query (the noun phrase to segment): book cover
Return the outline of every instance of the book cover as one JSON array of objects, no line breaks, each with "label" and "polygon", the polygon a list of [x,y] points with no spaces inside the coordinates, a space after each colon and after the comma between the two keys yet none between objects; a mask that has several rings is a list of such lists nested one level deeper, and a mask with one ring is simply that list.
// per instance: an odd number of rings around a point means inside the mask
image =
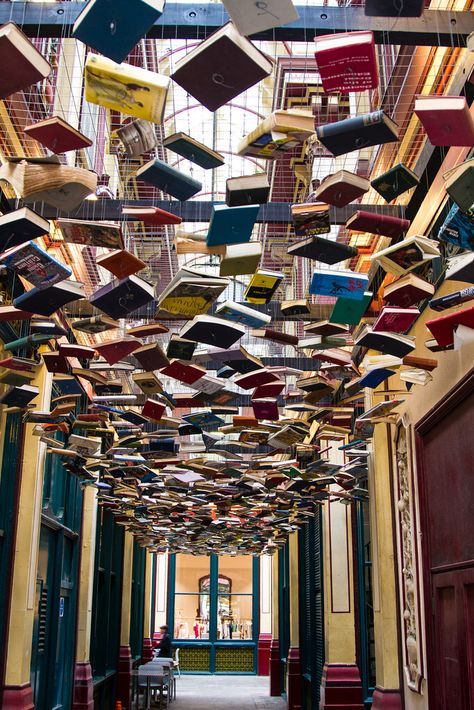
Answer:
[{"label": "book cover", "polygon": [[202,190],[202,184],[198,181],[191,177],[170,166],[157,158],[154,158],[138,169],[135,177],[146,182],[181,201],[187,200]]},{"label": "book cover", "polygon": [[249,241],[260,209],[258,205],[245,206],[229,208],[225,205],[213,205],[206,242],[208,246],[228,245],[245,243]]},{"label": "book cover", "polygon": [[325,92],[351,92],[375,89],[378,85],[378,71],[374,38],[372,31],[355,31],[344,33],[337,33],[315,37],[315,56],[323,87]]},{"label": "book cover", "polygon": [[30,402],[38,396],[39,392],[39,388],[34,385],[24,385],[10,387],[0,395],[0,404],[9,407],[25,408]]},{"label": "book cover", "polygon": [[152,343],[141,346],[132,352],[134,356],[145,371],[154,371],[166,366],[169,364],[169,360],[162,348],[158,343]]},{"label": "book cover", "polygon": [[159,401],[148,398],[145,403],[142,409],[141,414],[145,417],[158,422],[162,417],[167,407]]},{"label": "book cover", "polygon": [[469,253],[456,256],[449,260],[445,276],[445,280],[456,280],[474,284],[474,253]]},{"label": "book cover", "polygon": [[383,215],[376,212],[370,212],[362,210],[358,210],[346,221],[346,228],[352,230],[386,236],[395,239],[401,236],[410,227],[410,221],[405,219],[388,215]]},{"label": "book cover", "polygon": [[130,252],[124,249],[120,249],[96,258],[96,264],[112,273],[116,278],[121,279],[136,273],[147,267],[147,263],[143,261]]},{"label": "book cover", "polygon": [[330,296],[338,297],[343,296],[349,299],[362,300],[364,297],[368,283],[368,275],[347,271],[337,271],[322,269],[314,272],[309,289],[310,294]]},{"label": "book cover", "polygon": [[227,206],[232,207],[267,203],[270,195],[270,186],[266,173],[255,173],[257,174],[232,178],[228,178],[226,182],[226,202]]},{"label": "book cover", "polygon": [[97,55],[89,54],[86,61],[84,73],[85,79],[85,97],[87,101],[123,113],[150,121],[158,124],[162,123],[165,104],[170,81],[168,77],[159,74],[142,68],[123,63],[117,64],[108,58]]},{"label": "book cover", "polygon": [[26,89],[31,85],[43,80],[50,75],[52,67],[21,30],[13,23],[8,22],[0,28],[0,56],[1,66],[5,68],[0,77],[0,98],[5,98],[16,92]]},{"label": "book cover", "polygon": [[94,334],[104,332],[110,330],[119,328],[120,324],[119,322],[103,315],[100,315],[78,320],[73,322],[72,325],[73,330],[76,330],[90,334]]},{"label": "book cover", "polygon": [[113,365],[121,360],[131,354],[140,347],[140,342],[132,337],[125,336],[114,340],[106,341],[99,343],[94,346],[97,351],[105,360],[109,365]]},{"label": "book cover", "polygon": [[385,306],[373,326],[373,331],[375,332],[379,331],[403,333],[409,330],[421,313],[418,308],[399,308],[389,307]]},{"label": "book cover", "polygon": [[365,330],[355,341],[356,345],[375,350],[402,358],[412,352],[415,347],[415,343],[414,338],[393,333],[389,333],[381,331],[373,332],[369,325]]},{"label": "book cover", "polygon": [[124,279],[114,280],[97,290],[89,299],[90,303],[101,310],[107,315],[114,319],[122,318],[139,308],[154,300],[154,290],[152,286],[137,276],[132,275]]},{"label": "book cover", "polygon": [[198,315],[184,326],[179,333],[180,337],[196,341],[197,342],[226,349],[229,348],[245,334],[245,329],[242,325],[235,323],[229,323],[223,319],[211,316],[203,315]]},{"label": "book cover", "polygon": [[36,287],[42,289],[62,281],[72,275],[71,268],[63,264],[51,256],[32,241],[20,245],[9,249],[0,255],[0,263],[26,279]]},{"label": "book cover", "polygon": [[339,208],[343,207],[357,199],[367,192],[370,187],[370,182],[365,178],[345,170],[340,170],[324,178],[314,194],[314,199],[321,201]]},{"label": "book cover", "polygon": [[[235,376],[234,383],[243,389],[249,390],[278,380],[278,375],[264,367],[249,373],[245,373]],[[234,424],[236,418],[234,416]]]},{"label": "book cover", "polygon": [[228,245],[225,249],[225,254],[221,257],[219,275],[224,276],[246,275],[253,274],[258,267],[262,254],[262,246],[261,242],[247,242],[249,243],[238,245]]},{"label": "book cover", "polygon": [[284,277],[284,275],[278,272],[273,272],[257,269],[244,293],[244,299],[253,304],[262,305],[270,302]]},{"label": "book cover", "polygon": [[345,244],[318,236],[310,237],[288,247],[288,254],[322,262],[331,265],[354,257],[358,255],[358,249]]},{"label": "book cover", "polygon": [[439,312],[452,307],[463,304],[473,299],[474,299],[474,287],[468,287],[452,293],[430,300],[429,305],[431,309]]},{"label": "book cover", "polygon": [[218,306],[216,310],[216,315],[227,320],[238,323],[253,328],[258,328],[271,322],[271,316],[256,310],[228,300]]},{"label": "book cover", "polygon": [[115,62],[119,63],[123,62],[134,47],[146,34],[163,12],[166,0],[136,0],[132,3],[128,0],[90,0],[75,21],[73,28],[73,36]]},{"label": "book cover", "polygon": [[276,381],[260,385],[261,386],[256,387],[252,395],[252,399],[262,399],[270,397],[276,397],[282,393],[285,388],[285,382],[282,380],[276,380]]},{"label": "book cover", "polygon": [[27,126],[23,129],[26,134],[43,145],[54,153],[61,153],[86,148],[93,145],[92,141],[59,116],[52,117]]},{"label": "book cover", "polygon": [[349,152],[380,144],[398,141],[398,126],[381,110],[380,110],[366,114],[319,126],[316,130],[317,138],[334,156],[339,156]]},{"label": "book cover", "polygon": [[0,216],[0,250],[4,251],[9,248],[19,245],[42,236],[48,235],[50,231],[50,227],[49,222],[28,207],[24,207]]},{"label": "book cover", "polygon": [[456,327],[462,325],[474,330],[474,306],[472,306],[426,321],[426,325],[440,346],[446,347],[454,343],[454,332]]},{"label": "book cover", "polygon": [[233,22],[241,34],[245,36],[250,35],[284,25],[294,21],[298,19],[298,14],[292,0],[268,0],[264,3],[256,3],[255,0],[223,0],[224,5]]},{"label": "book cover", "polygon": [[472,147],[474,143],[474,119],[464,96],[444,96],[418,96],[415,101],[414,112],[420,120],[432,145],[437,146],[449,146]]},{"label": "book cover", "polygon": [[69,243],[113,249],[124,249],[124,245],[122,233],[120,225],[112,223],[60,218],[56,220],[57,227],[61,230],[64,240]]},{"label": "book cover", "polygon": [[172,213],[153,206],[142,207],[130,206],[122,206],[122,214],[132,220],[141,221],[146,224],[155,225],[164,225],[169,224],[178,225],[182,223],[182,218]]},{"label": "book cover", "polygon": [[258,399],[252,400],[252,406],[256,420],[260,420],[279,421],[279,413],[277,400],[272,398],[266,398],[264,399]]},{"label": "book cover", "polygon": [[366,387],[374,389],[384,381],[394,374],[395,374],[395,371],[388,368],[379,368],[371,371],[365,374],[359,378],[358,383],[361,388],[365,388]]},{"label": "book cover", "polygon": [[116,132],[123,145],[126,156],[134,158],[138,158],[145,153],[149,152],[155,148],[158,142],[156,132],[155,125],[149,121],[138,118],[122,125]]},{"label": "book cover", "polygon": [[206,374],[206,370],[201,366],[178,360],[171,360],[170,364],[160,370],[161,374],[174,378],[183,383],[191,385]]},{"label": "book cover", "polygon": [[380,265],[386,272],[396,275],[402,275],[440,256],[439,247],[435,241],[417,235],[413,235],[391,246],[374,253],[370,259]]},{"label": "book cover", "polygon": [[232,23],[228,23],[211,35],[179,62],[171,78],[210,111],[215,111],[226,103],[271,74],[273,69],[273,62],[262,53],[247,39],[239,34]]},{"label": "book cover", "polygon": [[412,273],[409,273],[390,284],[385,286],[383,296],[384,300],[393,305],[403,307],[408,307],[416,304],[434,294],[435,290],[434,285]]},{"label": "book cover", "polygon": [[184,133],[180,132],[168,136],[162,141],[162,145],[166,148],[198,165],[204,169],[211,169],[219,167],[225,164],[225,160],[222,155]]},{"label": "book cover", "polygon": [[405,192],[419,184],[419,179],[416,174],[401,163],[399,163],[370,182],[370,185],[389,203]]},{"label": "book cover", "polygon": [[468,212],[474,205],[474,159],[470,159],[452,169],[443,175],[445,182],[445,188],[447,192],[463,211]]},{"label": "book cover", "polygon": [[285,155],[287,151],[302,145],[307,139],[313,136],[315,132],[314,117],[312,113],[306,110],[296,109],[287,109],[273,112],[252,131],[239,142],[237,154],[241,156],[254,156],[264,159],[277,159]]},{"label": "book cover", "polygon": [[310,203],[306,204],[297,204],[291,206],[291,213],[295,234],[300,237],[308,237],[330,232],[329,205],[322,203]]},{"label": "book cover", "polygon": [[167,357],[170,359],[191,360],[197,345],[197,343],[188,339],[180,338],[177,334],[173,333],[169,341],[167,349]]},{"label": "book cover", "polygon": [[474,212],[470,210],[466,212],[462,211],[458,205],[453,205],[446,219],[438,232],[438,238],[443,241],[450,243],[467,250],[474,251]]},{"label": "book cover", "polygon": [[37,314],[45,316],[50,316],[56,311],[68,303],[81,299],[85,297],[84,285],[75,283],[66,280],[44,288],[36,287],[29,291],[14,299],[13,305],[18,308],[30,311]]}]

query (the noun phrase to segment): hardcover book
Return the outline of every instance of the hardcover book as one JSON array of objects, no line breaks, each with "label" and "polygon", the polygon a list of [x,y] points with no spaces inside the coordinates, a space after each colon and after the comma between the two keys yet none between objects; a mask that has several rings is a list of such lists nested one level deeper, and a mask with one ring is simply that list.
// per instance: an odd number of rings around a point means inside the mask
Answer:
[{"label": "hardcover book", "polygon": [[0,250],[4,251],[9,248],[17,246],[36,238],[49,234],[50,230],[49,222],[28,207],[24,207],[0,216]]},{"label": "hardcover book", "polygon": [[146,34],[163,12],[166,0],[136,0],[132,3],[128,0],[116,0],[112,3],[107,0],[90,0],[77,18],[73,27],[73,36],[115,62],[119,63],[123,62],[134,47]]},{"label": "hardcover book", "polygon": [[231,276],[253,274],[259,265],[262,254],[262,246],[261,242],[248,242],[243,244],[229,245],[225,247],[225,253],[221,258],[219,276]]},{"label": "hardcover book", "polygon": [[426,325],[440,346],[445,347],[453,344],[454,340],[455,327],[462,325],[474,330],[474,306],[472,306],[426,321]]},{"label": "hardcover book", "polygon": [[109,365],[113,365],[121,360],[131,354],[140,347],[140,342],[130,336],[124,336],[124,337],[99,343],[94,346],[96,350],[106,361]]},{"label": "hardcover book", "polygon": [[157,422],[160,421],[166,409],[165,405],[159,401],[148,398],[143,406],[141,414],[145,417]]},{"label": "hardcover book", "polygon": [[272,329],[266,328],[260,328],[252,331],[252,335],[255,337],[261,338],[286,345],[296,345],[298,342],[298,337],[290,334],[283,331],[276,331]]},{"label": "hardcover book", "polygon": [[371,256],[371,260],[378,264],[387,272],[396,275],[403,275],[423,264],[424,264],[440,256],[440,251],[435,241],[415,234],[385,249],[378,251]]},{"label": "hardcover book", "polygon": [[216,315],[227,320],[238,323],[253,328],[258,328],[271,322],[271,316],[240,304],[228,300],[218,306],[216,310]]},{"label": "hardcover book", "polygon": [[154,336],[155,335],[161,335],[170,331],[165,325],[155,322],[151,322],[140,325],[131,327],[126,329],[126,334],[131,335],[137,338]]},{"label": "hardcover book", "polygon": [[13,304],[15,307],[45,316],[50,316],[56,311],[68,303],[85,298],[84,285],[65,280],[56,284],[43,288],[36,287],[29,291],[14,299]]},{"label": "hardcover book", "polygon": [[219,153],[211,149],[183,132],[179,132],[168,136],[162,141],[162,145],[169,150],[187,159],[205,169],[211,169],[219,167],[225,164],[225,158]]},{"label": "hardcover book", "polygon": [[335,157],[357,150],[376,145],[398,141],[398,126],[380,109],[374,112],[319,126],[316,130],[317,138]]},{"label": "hardcover book", "polygon": [[256,420],[279,421],[279,413],[277,400],[273,398],[266,398],[262,399],[252,399],[252,406]]},{"label": "hardcover book", "polygon": [[134,275],[128,277],[120,280],[114,280],[97,290],[89,299],[92,306],[99,308],[107,315],[114,319],[124,318],[130,313],[154,300],[154,288],[145,281]]},{"label": "hardcover book", "polygon": [[458,205],[453,205],[446,219],[440,229],[438,234],[438,238],[446,242],[451,243],[457,246],[470,251],[474,251],[474,212],[470,209],[466,212],[462,211]]},{"label": "hardcover book", "polygon": [[40,289],[46,288],[59,282],[71,276],[72,272],[71,268],[63,264],[51,256],[32,241],[31,241],[9,249],[0,255],[0,266],[2,264],[19,275],[26,279],[32,284]]},{"label": "hardcover book", "polygon": [[120,225],[112,223],[60,218],[55,222],[61,231],[65,242],[89,246],[102,247],[110,249],[124,249],[123,237]]},{"label": "hardcover book", "polygon": [[84,74],[85,78],[85,97],[87,101],[103,106],[121,113],[125,113],[158,124],[162,123],[165,104],[170,81],[168,77],[159,74],[139,67],[123,63],[117,64],[108,58],[93,54],[89,54],[86,61]]},{"label": "hardcover book", "polygon": [[378,177],[371,181],[370,185],[384,198],[386,202],[390,202],[408,190],[418,185],[419,179],[417,175],[403,164],[399,163]]},{"label": "hardcover book", "polygon": [[355,340],[356,345],[375,350],[402,358],[412,352],[415,348],[415,340],[414,338],[396,333],[389,333],[381,331],[374,332],[368,324],[359,336]]},{"label": "hardcover book", "polygon": [[410,226],[410,221],[405,219],[388,215],[384,215],[366,211],[358,210],[346,221],[346,228],[351,230],[370,233],[389,237],[393,239],[400,237]]},{"label": "hardcover book", "polygon": [[206,312],[212,304],[227,287],[229,283],[228,278],[209,276],[200,272],[185,269],[180,269],[162,293],[158,295],[158,308],[177,315],[192,316],[201,314]]},{"label": "hardcover book", "polygon": [[161,347],[158,343],[151,343],[149,344],[143,345],[134,351],[133,354],[143,369],[150,372],[165,367],[169,364],[169,359]]},{"label": "hardcover book", "polygon": [[305,237],[313,236],[330,232],[329,206],[324,203],[309,203],[305,204],[295,204],[291,206],[291,215],[296,236]]},{"label": "hardcover book", "polygon": [[151,394],[160,393],[164,390],[160,382],[153,372],[135,372],[131,375],[133,380],[142,391],[146,394]]},{"label": "hardcover book", "polygon": [[167,352],[167,357],[170,359],[191,360],[197,345],[197,343],[193,341],[179,337],[176,333],[173,333],[168,343]]},{"label": "hardcover book", "polygon": [[172,213],[153,206],[146,207],[124,206],[122,208],[122,214],[132,220],[142,221],[146,224],[155,225],[164,225],[168,224],[177,225],[182,223],[182,218]]},{"label": "hardcover book", "polygon": [[384,287],[383,297],[385,301],[396,306],[403,307],[409,307],[433,295],[435,291],[434,285],[414,274],[409,273]]},{"label": "hardcover book", "polygon": [[461,146],[472,147],[474,143],[474,119],[464,96],[431,96],[418,96],[415,101],[414,113],[418,116],[433,146]]},{"label": "hardcover book", "polygon": [[225,349],[229,348],[245,334],[245,327],[236,323],[229,323],[221,318],[205,315],[197,315],[181,329],[179,335],[184,338]]},{"label": "hardcover book", "polygon": [[343,296],[349,299],[362,300],[366,291],[368,283],[368,275],[349,271],[338,271],[326,269],[321,269],[314,272],[309,289],[310,294],[330,296],[338,297]]},{"label": "hardcover book", "polygon": [[226,202],[227,206],[232,207],[267,203],[270,195],[270,186],[266,173],[256,173],[256,174],[232,178],[228,178],[226,182]]},{"label": "hardcover book", "polygon": [[356,31],[344,33],[337,33],[315,37],[315,56],[323,87],[325,92],[350,92],[374,89],[378,86],[378,72],[374,38],[372,31]]},{"label": "hardcover book", "polygon": [[376,332],[380,331],[404,333],[410,329],[421,313],[418,308],[404,308],[385,306],[373,326],[373,331]]},{"label": "hardcover book", "polygon": [[445,181],[445,189],[450,196],[464,212],[468,212],[474,205],[474,159],[470,159],[450,170],[442,176]]},{"label": "hardcover book", "polygon": [[261,52],[246,38],[239,34],[233,23],[229,22],[216,31],[178,62],[171,78],[210,111],[215,111],[229,101],[271,74],[273,69],[273,62]]},{"label": "hardcover book", "polygon": [[233,22],[240,33],[245,36],[282,26],[298,19],[298,14],[291,0],[267,0],[264,5],[253,0],[223,0],[224,5]]},{"label": "hardcover book", "polygon": [[449,260],[445,276],[445,280],[452,280],[461,281],[474,284],[474,253],[472,253],[456,256]]},{"label": "hardcover book", "polygon": [[207,246],[213,246],[245,243],[249,241],[252,233],[259,210],[259,206],[257,205],[230,208],[225,205],[213,205],[206,242]]},{"label": "hardcover book", "polygon": [[269,303],[284,278],[284,273],[267,271],[262,269],[257,269],[250,281],[244,293],[244,299],[249,302],[259,305]]},{"label": "hardcover book", "polygon": [[315,200],[321,201],[340,208],[352,202],[360,197],[368,191],[370,187],[369,180],[360,176],[345,170],[340,170],[335,173],[327,176],[322,180],[320,186],[315,190],[314,197]]},{"label": "hardcover book", "polygon": [[130,252],[124,249],[119,249],[109,253],[95,258],[97,265],[108,270],[110,272],[117,278],[121,279],[136,273],[147,267],[147,264]]},{"label": "hardcover book", "polygon": [[98,315],[87,318],[74,321],[72,325],[73,330],[76,330],[90,334],[95,334],[119,328],[121,324],[117,321],[104,315]]},{"label": "hardcover book", "polygon": [[121,126],[116,132],[124,147],[127,156],[133,158],[138,158],[145,153],[149,152],[154,149],[158,143],[154,124],[149,121],[138,118]]},{"label": "hardcover book", "polygon": [[51,73],[51,66],[21,30],[13,23],[8,22],[0,28],[0,62],[3,69],[0,80],[0,98],[6,98],[12,94],[28,88],[29,86],[45,79]]},{"label": "hardcover book", "polygon": [[[245,373],[235,376],[234,383],[243,389],[248,390],[279,380],[278,375],[264,367],[249,373]],[[234,422],[235,424],[235,417]]]},{"label": "hardcover book", "polygon": [[157,158],[154,158],[139,168],[136,173],[136,178],[146,182],[181,201],[187,200],[202,190],[202,184],[198,181],[191,177],[170,166]]},{"label": "hardcover book", "polygon": [[463,304],[473,299],[474,299],[474,287],[468,287],[429,301],[429,305],[431,309],[439,312],[452,307]]},{"label": "hardcover book", "polygon": [[183,383],[191,385],[206,374],[206,369],[198,365],[180,361],[181,360],[171,360],[170,364],[160,370],[161,374],[174,378]]},{"label": "hardcover book", "polygon": [[25,408],[34,399],[39,395],[39,388],[34,385],[24,385],[10,387],[0,395],[0,404],[8,407]]},{"label": "hardcover book", "polygon": [[312,113],[299,109],[276,110],[258,125],[255,129],[242,139],[238,146],[237,153],[241,156],[257,156],[264,159],[277,159],[285,154],[290,150],[301,145],[315,133],[314,117]]},{"label": "hardcover book", "polygon": [[288,254],[322,262],[331,265],[349,259],[358,255],[358,249],[342,243],[327,239],[317,236],[313,236],[298,242],[288,247]]},{"label": "hardcover book", "polygon": [[54,153],[61,153],[86,148],[93,145],[92,141],[59,116],[52,117],[27,126],[23,129],[26,134],[40,143]]}]

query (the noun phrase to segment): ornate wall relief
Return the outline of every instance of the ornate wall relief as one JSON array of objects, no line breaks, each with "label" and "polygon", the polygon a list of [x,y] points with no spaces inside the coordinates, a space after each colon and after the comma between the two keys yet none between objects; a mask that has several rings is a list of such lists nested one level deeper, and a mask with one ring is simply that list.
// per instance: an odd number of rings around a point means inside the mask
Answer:
[{"label": "ornate wall relief", "polygon": [[397,429],[395,444],[395,486],[396,520],[399,565],[398,574],[400,588],[401,620],[401,634],[403,649],[403,662],[408,688],[420,694],[423,677],[423,663],[419,600],[419,586],[421,577],[418,565],[416,511],[414,497],[413,470],[408,429],[401,424]]}]

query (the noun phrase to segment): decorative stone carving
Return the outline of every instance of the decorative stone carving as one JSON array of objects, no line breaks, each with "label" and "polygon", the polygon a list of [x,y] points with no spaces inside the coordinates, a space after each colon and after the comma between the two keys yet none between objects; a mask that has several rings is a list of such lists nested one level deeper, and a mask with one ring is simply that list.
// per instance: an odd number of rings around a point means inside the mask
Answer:
[{"label": "decorative stone carving", "polygon": [[401,569],[399,570],[400,594],[402,609],[402,631],[404,662],[404,666],[408,687],[415,692],[420,693],[423,676],[421,648],[421,641],[417,582],[419,573],[417,563],[416,530],[412,484],[412,473],[407,430],[404,426],[399,426],[396,441],[396,463],[397,525],[399,545],[399,561]]}]

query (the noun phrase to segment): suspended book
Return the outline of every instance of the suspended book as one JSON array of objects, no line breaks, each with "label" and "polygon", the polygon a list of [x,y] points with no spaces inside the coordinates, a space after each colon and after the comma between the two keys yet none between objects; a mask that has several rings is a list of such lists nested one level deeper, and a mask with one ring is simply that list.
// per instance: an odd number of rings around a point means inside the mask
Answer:
[{"label": "suspended book", "polygon": [[259,305],[269,303],[284,278],[284,273],[268,271],[261,269],[257,269],[244,293],[244,299],[249,302]]},{"label": "suspended book", "polygon": [[16,92],[26,89],[31,85],[43,80],[51,73],[51,66],[21,30],[15,24],[8,22],[0,28],[0,58],[3,69],[0,81],[0,98],[5,98]]},{"label": "suspended book", "polygon": [[325,92],[356,92],[377,88],[379,80],[374,38],[372,31],[355,31],[344,33],[337,33],[315,37],[315,56],[323,87]]},{"label": "suspended book", "polygon": [[389,203],[408,190],[418,185],[419,179],[417,175],[403,164],[401,162],[370,182],[370,185]]},{"label": "suspended book", "polygon": [[133,158],[137,158],[145,153],[149,152],[155,148],[158,142],[156,136],[154,123],[138,118],[120,127],[116,132],[124,147],[127,156]]},{"label": "suspended book", "polygon": [[105,315],[99,315],[88,318],[79,320],[73,322],[71,327],[76,330],[90,334],[100,333],[119,328],[121,323]]},{"label": "suspended book", "polygon": [[402,404],[404,400],[400,399],[396,399],[385,402],[381,402],[366,411],[356,419],[359,421],[362,422],[370,421],[385,417],[391,414],[395,408]]},{"label": "suspended book", "polygon": [[119,279],[127,277],[140,271],[147,267],[147,264],[130,252],[124,249],[119,249],[110,253],[97,257],[96,258],[96,264],[106,269]]},{"label": "suspended book", "polygon": [[368,191],[370,187],[370,182],[365,178],[345,170],[340,170],[324,178],[314,194],[315,199],[329,204],[339,208],[347,205],[360,197]]},{"label": "suspended book", "polygon": [[223,156],[185,133],[181,132],[167,136],[162,142],[162,145],[169,150],[187,159],[205,169],[210,169],[219,167],[225,164],[225,160]]},{"label": "suspended book", "polygon": [[156,207],[146,207],[124,206],[122,208],[122,214],[132,220],[142,221],[146,224],[157,225],[161,225],[172,224],[176,225],[181,224],[182,220],[181,218],[174,214]]},{"label": "suspended book", "polygon": [[443,178],[445,181],[445,189],[450,196],[464,212],[468,212],[474,205],[474,159],[470,159],[443,174]]},{"label": "suspended book", "polygon": [[315,294],[329,296],[343,296],[349,299],[362,300],[364,297],[368,283],[368,275],[357,273],[350,271],[340,271],[325,269],[321,269],[314,272],[309,289],[310,294]]},{"label": "suspended book", "polygon": [[13,304],[15,307],[27,310],[45,316],[50,316],[60,308],[69,303],[85,297],[84,286],[81,284],[65,280],[54,285],[43,288],[36,287],[29,291],[14,299]]},{"label": "suspended book", "polygon": [[32,284],[40,289],[46,288],[67,278],[73,274],[71,268],[63,264],[51,256],[32,241],[11,248],[0,255],[0,264],[5,266],[27,280]]},{"label": "suspended book", "polygon": [[375,234],[389,237],[393,239],[399,238],[410,226],[410,221],[405,219],[388,215],[383,215],[376,212],[371,212],[358,210],[348,219],[345,225],[347,229],[363,232],[367,232]]},{"label": "suspended book", "polygon": [[52,117],[27,126],[23,129],[26,134],[43,145],[54,153],[64,153],[69,151],[83,149],[92,146],[93,142],[79,131],[59,116]]},{"label": "suspended book", "polygon": [[473,329],[474,327],[474,307],[472,306],[426,321],[426,325],[433,335],[439,345],[443,347],[453,345],[455,328],[460,325]]},{"label": "suspended book", "polygon": [[240,323],[245,326],[254,328],[271,322],[271,316],[248,307],[241,304],[228,300],[218,306],[215,313],[220,317],[233,322]]},{"label": "suspended book", "polygon": [[230,324],[223,319],[205,315],[198,315],[181,329],[179,336],[198,342],[224,348],[229,348],[245,334],[245,329],[242,325],[235,323]]},{"label": "suspended book", "polygon": [[273,69],[273,62],[254,45],[239,33],[230,21],[216,31],[178,62],[171,78],[210,111],[215,111],[235,97],[271,74]]},{"label": "suspended book", "polygon": [[100,309],[109,316],[114,319],[124,318],[130,313],[154,300],[154,288],[144,280],[134,275],[128,277],[120,280],[115,280],[104,286],[94,293],[89,300],[92,305]]},{"label": "suspended book", "polygon": [[456,306],[461,305],[474,299],[474,287],[468,287],[437,298],[429,301],[429,305],[432,310],[441,311]]},{"label": "suspended book", "polygon": [[418,308],[405,308],[385,306],[373,326],[373,331],[375,332],[379,331],[396,332],[403,333],[409,330],[421,313]]},{"label": "suspended book", "polygon": [[228,178],[226,182],[226,202],[227,206],[232,207],[267,203],[270,195],[270,185],[266,173],[256,173],[256,174],[232,178]]},{"label": "suspended book", "polygon": [[461,210],[458,205],[453,205],[445,221],[439,231],[438,238],[444,241],[455,245],[463,249],[474,251],[474,212],[470,209],[465,212]]},{"label": "suspended book", "polygon": [[306,204],[295,204],[291,206],[291,213],[295,234],[301,237],[307,237],[330,232],[329,205],[322,203],[310,203]]},{"label": "suspended book", "polygon": [[158,297],[158,308],[177,315],[190,316],[198,315],[206,312],[212,304],[227,287],[230,283],[227,278],[209,275],[187,269],[180,269],[165,289]]},{"label": "suspended book", "polygon": [[140,342],[134,338],[129,336],[125,336],[116,340],[105,341],[94,346],[96,350],[106,361],[110,366],[131,354],[140,347]]},{"label": "suspended book", "polygon": [[459,146],[472,147],[474,143],[474,119],[464,96],[433,96],[416,96],[414,112],[420,120],[433,146]]},{"label": "suspended book", "polygon": [[382,110],[319,126],[316,130],[317,137],[321,144],[327,148],[335,157],[357,150],[376,145],[398,141],[398,125],[382,111]]},{"label": "suspended book", "polygon": [[161,347],[158,343],[150,343],[137,348],[133,353],[142,368],[147,371],[152,371],[157,370],[169,364],[169,359]]},{"label": "suspended book", "polygon": [[288,247],[288,254],[326,263],[331,265],[354,257],[358,255],[358,249],[345,244],[318,236],[309,236],[309,237],[294,244]]},{"label": "suspended book", "polygon": [[359,336],[355,340],[355,345],[372,349],[398,357],[403,357],[412,352],[415,348],[415,339],[409,336],[401,335],[397,333],[383,332],[381,331],[375,332],[370,325],[366,325]]},{"label": "suspended book", "polygon": [[127,335],[131,335],[138,338],[143,337],[147,337],[155,335],[160,335],[169,332],[169,329],[161,323],[153,322],[149,322],[142,325],[127,328],[126,333]]},{"label": "suspended book", "polygon": [[259,265],[262,254],[262,246],[261,242],[249,242],[242,244],[233,244],[225,247],[225,253],[221,256],[219,276],[231,276],[249,274],[253,274]]},{"label": "suspended book", "polygon": [[449,260],[445,276],[445,280],[452,280],[461,281],[474,284],[474,253],[470,253],[457,256]]},{"label": "suspended book", "polygon": [[170,166],[157,158],[155,158],[139,168],[136,173],[136,178],[146,182],[181,201],[187,200],[202,190],[202,184],[198,181],[191,177]]},{"label": "suspended book", "polygon": [[104,222],[59,218],[56,223],[63,235],[64,240],[69,243],[113,249],[124,249],[122,232],[119,224]]},{"label": "suspended book", "polygon": [[85,81],[85,97],[87,101],[158,124],[162,123],[165,104],[170,81],[169,77],[135,66],[123,63],[119,65],[107,58],[98,55],[88,54],[84,71]]},{"label": "suspended book", "polygon": [[277,27],[281,27],[298,19],[298,14],[291,0],[268,0],[264,4],[255,2],[255,0],[223,0],[224,5],[233,22],[238,30],[242,35],[250,35]]},{"label": "suspended book", "polygon": [[35,386],[25,384],[23,385],[10,387],[0,395],[0,404],[9,407],[25,408],[30,402],[38,396],[39,392],[39,388]]},{"label": "suspended book", "polygon": [[225,205],[213,205],[206,242],[207,246],[228,245],[246,243],[250,240],[259,210],[259,206],[253,205],[230,208]]},{"label": "suspended book", "polygon": [[409,307],[433,295],[435,291],[435,286],[424,279],[412,273],[408,273],[390,284],[384,286],[383,298],[391,304],[402,307]]},{"label": "suspended book", "polygon": [[435,241],[418,235],[414,235],[403,240],[387,248],[377,252],[371,256],[371,260],[383,268],[386,272],[400,276],[440,256],[439,248]]},{"label": "suspended book", "polygon": [[237,153],[241,156],[256,156],[267,159],[276,159],[286,154],[290,150],[301,145],[315,133],[314,115],[310,112],[296,109],[274,111],[239,143]]}]

